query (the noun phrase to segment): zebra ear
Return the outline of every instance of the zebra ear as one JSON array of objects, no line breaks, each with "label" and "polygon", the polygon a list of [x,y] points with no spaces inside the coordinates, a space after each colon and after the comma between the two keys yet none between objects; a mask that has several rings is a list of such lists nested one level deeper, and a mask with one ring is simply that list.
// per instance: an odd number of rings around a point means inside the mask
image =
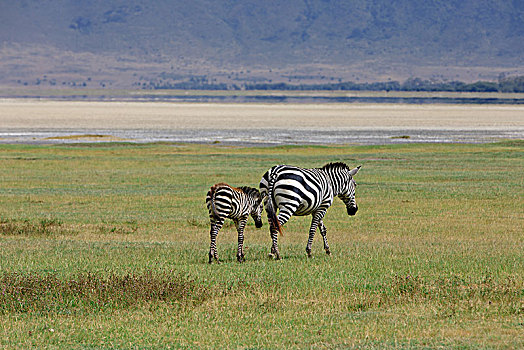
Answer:
[{"label": "zebra ear", "polygon": [[357,174],[357,173],[361,167],[362,166],[359,166],[351,170],[350,171],[349,173],[352,177]]}]

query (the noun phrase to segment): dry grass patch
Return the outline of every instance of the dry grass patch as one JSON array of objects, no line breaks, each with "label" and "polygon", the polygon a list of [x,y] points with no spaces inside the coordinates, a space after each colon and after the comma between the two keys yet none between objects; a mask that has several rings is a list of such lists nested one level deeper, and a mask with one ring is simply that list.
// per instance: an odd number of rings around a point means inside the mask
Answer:
[{"label": "dry grass patch", "polygon": [[16,220],[2,219],[0,221],[0,235],[10,236],[11,235],[40,235],[63,234],[70,234],[74,232],[70,227],[65,227],[59,219],[49,219],[45,218],[38,221],[30,220],[14,221]]},{"label": "dry grass patch", "polygon": [[0,313],[57,313],[72,314],[80,312],[86,313],[127,308],[146,303],[162,302],[184,306],[198,305],[208,298],[209,294],[206,288],[199,285],[193,280],[175,273],[145,271],[141,273],[131,273],[120,275],[112,273],[106,276],[96,273],[86,272],[64,278],[55,274],[35,273],[5,273],[0,276]]}]

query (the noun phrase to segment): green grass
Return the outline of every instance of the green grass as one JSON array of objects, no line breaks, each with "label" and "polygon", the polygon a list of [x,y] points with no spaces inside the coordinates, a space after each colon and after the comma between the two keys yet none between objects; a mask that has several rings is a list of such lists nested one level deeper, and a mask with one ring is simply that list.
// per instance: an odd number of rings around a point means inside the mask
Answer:
[{"label": "green grass", "polygon": [[[524,348],[524,198],[524,142],[514,141],[491,144],[423,145],[241,148],[218,146],[160,144],[0,145],[0,348],[51,347],[76,348],[357,348]],[[209,238],[205,194],[214,182],[256,186],[265,170],[276,164],[285,163],[314,168],[335,161],[345,161],[351,166],[363,165],[356,178],[359,211],[355,217],[347,217],[343,203],[337,200],[325,218],[332,255],[325,256],[320,235],[315,236],[312,259],[306,259],[305,249],[310,218],[292,217],[279,240],[282,261],[268,260],[270,244],[267,223],[258,231],[251,220],[246,229],[246,263],[236,263],[236,233],[232,224],[226,225],[217,237],[221,265],[207,265]]]}]

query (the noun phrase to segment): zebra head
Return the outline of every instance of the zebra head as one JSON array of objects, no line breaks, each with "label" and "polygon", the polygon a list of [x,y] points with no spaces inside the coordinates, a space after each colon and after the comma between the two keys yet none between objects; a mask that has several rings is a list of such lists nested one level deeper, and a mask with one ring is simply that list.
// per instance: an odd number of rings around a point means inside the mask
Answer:
[{"label": "zebra head", "polygon": [[254,219],[256,228],[261,228],[263,225],[262,221],[263,201],[259,191],[255,189],[256,192],[254,196],[254,202],[251,213],[252,218]]},{"label": "zebra head", "polygon": [[341,191],[338,196],[341,200],[345,203],[348,215],[352,216],[356,214],[358,210],[358,207],[356,203],[355,194],[356,187],[357,185],[353,177],[359,170],[361,166],[355,168],[348,171],[344,172],[345,181],[342,182],[342,187]]}]

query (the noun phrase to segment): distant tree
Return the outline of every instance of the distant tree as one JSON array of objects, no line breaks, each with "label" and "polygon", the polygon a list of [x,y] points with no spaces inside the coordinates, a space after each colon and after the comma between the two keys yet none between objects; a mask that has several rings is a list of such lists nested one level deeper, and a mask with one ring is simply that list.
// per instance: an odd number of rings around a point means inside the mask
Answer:
[{"label": "distant tree", "polygon": [[410,78],[402,83],[395,81],[364,83],[357,83],[352,81],[333,83],[309,84],[292,84],[284,82],[276,83],[247,83],[243,85],[220,83],[214,78],[211,83],[206,76],[193,76],[186,80],[180,81],[175,81],[172,79],[159,79],[137,84],[144,89],[218,90],[272,90],[295,91],[309,91],[313,90],[340,91],[445,91],[468,92],[524,92],[524,76],[509,77],[501,76],[498,82],[482,81],[471,83],[456,81],[425,80],[417,77]]},{"label": "distant tree", "polygon": [[510,77],[500,76],[499,79],[498,85],[499,87],[499,91],[504,92],[524,92],[524,76],[520,76]]}]

